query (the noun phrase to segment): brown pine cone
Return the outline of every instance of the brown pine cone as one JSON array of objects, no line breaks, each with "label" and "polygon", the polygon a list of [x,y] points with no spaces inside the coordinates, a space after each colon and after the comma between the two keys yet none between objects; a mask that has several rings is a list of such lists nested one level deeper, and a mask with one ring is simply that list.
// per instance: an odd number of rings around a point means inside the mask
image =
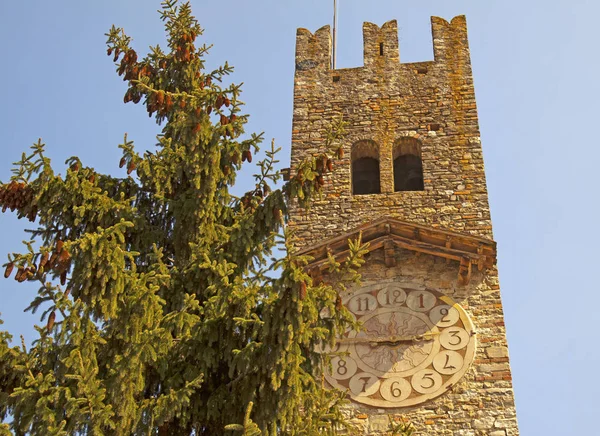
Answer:
[{"label": "brown pine cone", "polygon": [[40,262],[40,269],[44,268],[48,262],[49,254],[50,253],[47,252],[43,253]]},{"label": "brown pine cone", "polygon": [[336,306],[336,310],[341,310],[343,305],[342,302],[342,300],[339,294],[337,296],[336,303],[335,308]]},{"label": "brown pine cone", "polygon": [[9,278],[12,273],[12,272],[14,268],[14,264],[12,262],[8,264],[5,270],[4,276],[5,278]]},{"label": "brown pine cone", "polygon": [[48,318],[47,325],[47,331],[50,332],[54,326],[56,315],[55,311],[52,311],[49,316]]},{"label": "brown pine cone", "polygon": [[305,282],[301,282],[300,284],[300,288],[299,293],[300,300],[304,300],[306,297],[307,291],[307,287]]},{"label": "brown pine cone", "polygon": [[132,161],[131,161],[128,166],[127,171],[128,176],[130,174],[135,170],[136,166],[136,164]]}]

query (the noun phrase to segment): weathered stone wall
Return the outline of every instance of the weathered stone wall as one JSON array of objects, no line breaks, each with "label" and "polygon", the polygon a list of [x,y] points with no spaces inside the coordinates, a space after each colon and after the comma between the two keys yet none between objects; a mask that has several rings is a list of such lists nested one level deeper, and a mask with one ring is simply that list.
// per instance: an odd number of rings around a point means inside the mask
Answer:
[{"label": "weathered stone wall", "polygon": [[[465,18],[461,16],[449,22],[432,17],[434,61],[405,64],[399,62],[397,25],[394,20],[381,27],[368,23],[364,25],[364,67],[335,70],[330,69],[331,45],[329,26],[324,27],[313,34],[304,29],[298,29],[297,40],[291,167],[292,175],[303,158],[323,151],[326,127],[340,114],[348,124],[348,133],[342,142],[346,157],[334,161],[334,172],[325,175],[324,197],[307,210],[292,205],[290,212],[290,226],[296,229],[300,247],[305,248],[384,216],[396,217],[402,220],[492,238],[492,232],[469,53]],[[365,434],[378,434],[388,427],[388,414],[407,417],[416,425],[419,435],[473,435],[512,436],[518,434],[497,272],[493,270],[475,274],[469,286],[461,287],[456,283],[458,264],[429,256],[400,251],[397,266],[389,268],[383,264],[381,250],[373,252],[362,272],[364,283],[376,281],[413,281],[438,290],[459,302],[473,320],[478,336],[478,346],[474,363],[465,377],[446,394],[419,406],[400,409],[381,409],[354,404],[347,411]],[[394,192],[393,161],[394,144],[402,137],[416,138],[420,143],[423,163],[424,191]],[[352,145],[364,140],[375,141],[379,149],[381,194],[352,195],[351,180]]]}]

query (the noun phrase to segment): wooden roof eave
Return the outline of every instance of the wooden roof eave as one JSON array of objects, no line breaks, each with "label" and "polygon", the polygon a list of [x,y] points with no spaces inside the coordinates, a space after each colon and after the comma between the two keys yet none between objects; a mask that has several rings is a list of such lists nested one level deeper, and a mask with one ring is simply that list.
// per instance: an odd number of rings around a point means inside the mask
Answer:
[{"label": "wooden roof eave", "polygon": [[328,252],[338,261],[344,261],[349,255],[349,240],[356,240],[361,237],[363,243],[369,243],[369,252],[383,248],[387,241],[391,241],[396,247],[444,258],[450,260],[460,262],[463,273],[463,282],[469,280],[471,273],[471,265],[476,265],[479,270],[493,267],[496,261],[496,244],[493,240],[447,230],[410,223],[390,218],[383,218],[361,226],[352,231],[325,241],[313,247],[302,250],[299,254],[312,256],[314,260],[308,265],[309,269],[325,269],[328,262]]}]

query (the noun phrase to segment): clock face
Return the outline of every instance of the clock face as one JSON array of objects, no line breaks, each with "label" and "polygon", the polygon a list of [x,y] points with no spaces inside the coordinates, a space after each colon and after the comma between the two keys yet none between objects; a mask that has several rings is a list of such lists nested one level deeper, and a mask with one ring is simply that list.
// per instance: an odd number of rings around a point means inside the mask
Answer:
[{"label": "clock face", "polygon": [[402,407],[416,405],[443,394],[464,375],[473,359],[476,345],[473,326],[467,314],[456,302],[436,291],[412,289],[391,283],[386,285],[376,284],[364,287],[345,300],[344,304],[362,325],[362,329],[358,331],[348,331],[338,341],[330,370],[326,375],[327,381],[334,387],[349,392],[352,399],[357,402],[378,407]]}]

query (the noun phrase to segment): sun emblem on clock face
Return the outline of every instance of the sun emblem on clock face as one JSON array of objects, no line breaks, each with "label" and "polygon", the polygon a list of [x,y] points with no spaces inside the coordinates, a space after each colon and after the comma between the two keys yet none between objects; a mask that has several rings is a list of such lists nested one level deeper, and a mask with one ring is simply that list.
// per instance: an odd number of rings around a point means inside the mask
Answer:
[{"label": "sun emblem on clock face", "polygon": [[376,284],[364,287],[346,299],[344,303],[362,325],[361,330],[346,332],[338,341],[330,370],[326,375],[326,379],[332,386],[349,392],[354,401],[380,407],[403,407],[418,404],[443,394],[464,375],[473,359],[476,345],[473,327],[468,315],[456,302],[436,291],[414,289],[391,283],[386,285]]}]

